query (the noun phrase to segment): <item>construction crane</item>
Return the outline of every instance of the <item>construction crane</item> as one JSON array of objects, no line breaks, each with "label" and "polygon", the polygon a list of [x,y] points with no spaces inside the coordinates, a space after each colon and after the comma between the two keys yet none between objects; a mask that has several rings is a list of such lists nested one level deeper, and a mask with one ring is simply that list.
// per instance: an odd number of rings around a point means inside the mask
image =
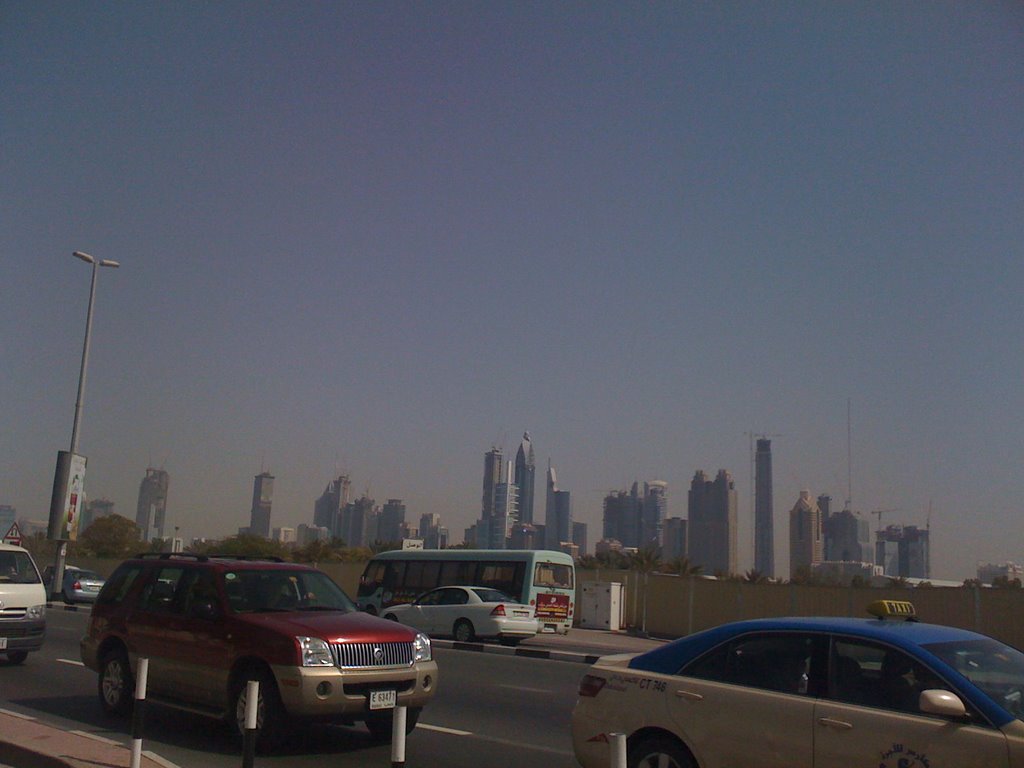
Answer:
[{"label": "construction crane", "polygon": [[882,527],[882,515],[895,512],[900,512],[905,511],[899,508],[891,508],[889,509],[884,509],[874,510],[869,513],[878,517],[878,525],[875,531],[881,531]]}]

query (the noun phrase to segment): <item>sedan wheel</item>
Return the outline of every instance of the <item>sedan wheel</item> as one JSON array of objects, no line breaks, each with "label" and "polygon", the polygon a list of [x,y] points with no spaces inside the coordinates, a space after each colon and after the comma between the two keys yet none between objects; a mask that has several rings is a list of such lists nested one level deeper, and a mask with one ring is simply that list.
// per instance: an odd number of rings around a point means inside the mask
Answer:
[{"label": "sedan wheel", "polygon": [[453,635],[456,641],[463,642],[469,642],[473,640],[475,636],[475,632],[472,623],[466,619],[459,619],[455,624],[453,630]]},{"label": "sedan wheel", "polygon": [[643,740],[630,747],[627,760],[628,768],[695,768],[695,764],[678,742],[666,737],[652,737]]}]

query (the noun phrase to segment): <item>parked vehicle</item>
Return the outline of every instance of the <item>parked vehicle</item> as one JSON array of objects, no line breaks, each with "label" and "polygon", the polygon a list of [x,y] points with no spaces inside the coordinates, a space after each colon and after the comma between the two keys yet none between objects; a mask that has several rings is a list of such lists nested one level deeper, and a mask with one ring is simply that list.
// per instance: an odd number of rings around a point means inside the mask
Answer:
[{"label": "parked vehicle", "polygon": [[571,723],[575,757],[584,768],[607,768],[614,764],[611,746],[614,734],[626,734],[628,768],[691,768],[726,765],[765,768],[800,765],[845,768],[852,766],[1016,766],[1024,763],[1024,653],[987,636],[957,628],[916,622],[911,603],[882,599],[868,609],[877,619],[825,617],[776,618],[735,622],[690,635],[643,654],[603,656],[582,678]]},{"label": "parked vehicle", "polygon": [[5,654],[9,664],[22,664],[30,652],[38,651],[42,647],[45,637],[46,592],[38,570],[29,552],[19,546],[0,543],[0,654]]},{"label": "parked vehicle", "polygon": [[514,646],[523,640],[535,636],[538,630],[533,607],[519,603],[500,591],[486,587],[450,586],[429,591],[411,603],[392,606],[385,611],[384,617],[416,628],[432,636],[451,636],[462,642],[488,638],[498,639],[502,644]]},{"label": "parked vehicle", "polygon": [[248,680],[259,681],[258,743],[263,749],[277,745],[288,734],[291,721],[363,722],[376,738],[390,738],[394,707],[407,706],[407,729],[413,730],[422,707],[432,699],[439,679],[428,636],[418,631],[358,611],[352,601],[326,574],[310,566],[267,560],[174,553],[151,553],[123,562],[107,581],[93,607],[86,634],[81,643],[82,661],[98,674],[99,700],[107,713],[125,715],[132,709],[134,679],[138,658],[149,658],[147,700],[230,721],[243,733]]},{"label": "parked vehicle", "polygon": [[[70,565],[66,565],[64,572],[60,593],[64,602],[70,604],[81,602],[94,602],[105,582],[102,576],[93,571]],[[53,566],[47,566],[44,570],[43,579],[45,586],[49,589],[53,576]]]}]

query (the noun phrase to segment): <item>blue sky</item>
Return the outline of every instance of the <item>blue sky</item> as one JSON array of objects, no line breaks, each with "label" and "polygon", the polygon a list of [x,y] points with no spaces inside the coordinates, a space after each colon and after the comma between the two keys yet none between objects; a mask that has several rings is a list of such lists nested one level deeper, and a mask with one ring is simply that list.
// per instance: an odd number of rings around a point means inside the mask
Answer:
[{"label": "blue sky", "polygon": [[751,566],[749,431],[774,433],[777,563],[787,564],[786,515],[802,490],[847,497],[847,402],[852,414],[852,485],[855,510],[896,509],[883,522],[925,525],[931,507],[934,577],[963,579],[982,561],[1023,560],[1021,289],[1024,284],[1024,12],[1017,3],[297,3],[5,3],[0,6],[0,241],[4,330],[0,338],[0,499],[28,517],[45,518],[56,453],[69,445],[88,292],[89,268],[70,256],[77,249],[123,264],[100,274],[80,447],[89,458],[87,491],[131,518],[146,466],[164,467],[171,475],[168,521],[187,536],[228,534],[247,523],[253,475],[265,468],[276,476],[273,525],[311,522],[313,499],[342,470],[376,499],[403,498],[411,520],[436,511],[457,535],[478,515],[484,453],[496,443],[513,455],[523,430],[532,432],[541,474],[549,458],[596,541],[604,492],[651,478],[669,481],[670,514],[686,516],[686,490],[696,469],[732,471],[740,497],[740,565]]}]

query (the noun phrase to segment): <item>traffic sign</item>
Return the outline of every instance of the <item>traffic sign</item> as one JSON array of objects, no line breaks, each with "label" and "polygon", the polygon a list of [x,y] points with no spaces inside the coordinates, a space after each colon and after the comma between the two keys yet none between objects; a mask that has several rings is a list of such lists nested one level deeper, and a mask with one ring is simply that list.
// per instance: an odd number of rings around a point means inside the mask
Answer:
[{"label": "traffic sign", "polygon": [[3,537],[3,543],[19,546],[21,545],[22,538],[22,534],[19,527],[15,521]]}]

